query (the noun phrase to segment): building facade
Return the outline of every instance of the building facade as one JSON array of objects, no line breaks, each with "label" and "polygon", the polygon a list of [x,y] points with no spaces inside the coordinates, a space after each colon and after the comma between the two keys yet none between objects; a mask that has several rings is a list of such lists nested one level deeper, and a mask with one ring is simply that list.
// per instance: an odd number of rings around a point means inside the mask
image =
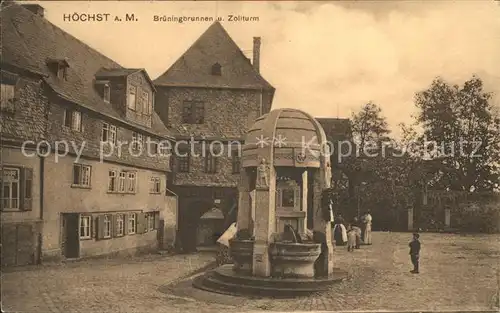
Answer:
[{"label": "building facade", "polygon": [[[260,75],[260,49],[261,39],[256,36],[253,40],[253,61],[249,60],[235,43],[220,23],[214,22],[168,70],[154,81],[157,90],[156,111],[164,123],[175,132],[178,145],[181,153],[176,157],[172,188],[179,197],[179,246],[186,251],[193,249],[196,244],[196,236],[192,235],[192,230],[198,227],[200,217],[210,209],[219,208],[226,216],[234,214],[237,203],[237,186],[239,179],[240,162],[239,157],[244,135],[247,130],[258,117],[270,111],[275,89]],[[225,230],[221,227],[215,233]]]},{"label": "building facade", "polygon": [[2,265],[24,265],[50,259],[73,258],[156,249],[173,241],[175,235],[177,208],[176,197],[168,190],[167,181],[173,137],[154,110],[156,89],[145,70],[124,68],[52,24],[43,17],[43,8],[38,5],[25,5],[9,4],[2,7],[1,15],[3,44],[2,51],[1,163],[2,167]]}]

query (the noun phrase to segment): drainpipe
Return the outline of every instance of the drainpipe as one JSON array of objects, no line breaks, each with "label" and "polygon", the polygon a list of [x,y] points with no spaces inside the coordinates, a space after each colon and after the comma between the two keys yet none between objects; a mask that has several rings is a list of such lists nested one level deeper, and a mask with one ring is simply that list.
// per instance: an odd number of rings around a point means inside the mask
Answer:
[{"label": "drainpipe", "polygon": [[40,231],[38,235],[37,262],[39,264],[43,263],[42,262],[42,245],[43,241],[44,215],[44,175],[45,157],[41,156],[39,156],[40,164],[40,177],[39,181],[40,185],[40,196],[39,194],[40,199],[39,201],[40,213],[41,227]]}]

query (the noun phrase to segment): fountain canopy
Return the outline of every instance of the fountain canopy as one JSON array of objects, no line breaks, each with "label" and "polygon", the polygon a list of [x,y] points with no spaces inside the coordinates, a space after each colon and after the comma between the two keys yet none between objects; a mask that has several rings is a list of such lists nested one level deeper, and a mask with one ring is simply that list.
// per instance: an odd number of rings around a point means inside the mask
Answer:
[{"label": "fountain canopy", "polygon": [[258,166],[262,159],[267,157],[272,153],[273,159],[267,161],[274,166],[319,168],[321,166],[320,157],[320,152],[329,152],[321,150],[327,148],[327,141],[325,133],[322,127],[317,120],[307,113],[296,109],[277,109],[258,118],[247,133],[242,151],[242,166],[245,168]]}]

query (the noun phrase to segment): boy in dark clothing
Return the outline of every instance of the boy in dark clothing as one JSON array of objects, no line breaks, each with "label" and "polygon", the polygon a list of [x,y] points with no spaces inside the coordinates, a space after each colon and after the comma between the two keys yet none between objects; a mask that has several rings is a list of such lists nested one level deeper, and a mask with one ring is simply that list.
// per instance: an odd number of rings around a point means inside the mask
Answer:
[{"label": "boy in dark clothing", "polygon": [[411,261],[414,267],[414,269],[410,272],[418,275],[419,271],[419,257],[421,245],[419,239],[419,234],[415,233],[413,235],[413,239],[409,244]]}]

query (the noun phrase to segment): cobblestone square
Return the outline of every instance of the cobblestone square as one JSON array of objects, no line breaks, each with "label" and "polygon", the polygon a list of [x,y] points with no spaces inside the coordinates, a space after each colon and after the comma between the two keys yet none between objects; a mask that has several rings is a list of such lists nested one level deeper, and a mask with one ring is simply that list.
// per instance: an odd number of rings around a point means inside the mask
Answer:
[{"label": "cobblestone square", "polygon": [[348,270],[350,275],[347,281],[333,286],[330,293],[286,300],[238,298],[207,294],[202,297],[204,301],[170,295],[160,291],[163,286],[185,278],[198,269],[208,265],[214,259],[211,253],[169,256],[153,255],[128,259],[93,260],[57,265],[47,265],[6,272],[2,274],[2,298],[3,310],[9,312],[216,312],[233,308],[238,312],[268,310],[274,311],[377,310],[493,310],[498,308],[500,239],[499,235],[478,235],[422,234],[421,274],[412,276],[407,244],[411,237],[411,233],[374,233],[374,244],[348,254],[344,247],[337,247],[335,253],[337,266]]}]

